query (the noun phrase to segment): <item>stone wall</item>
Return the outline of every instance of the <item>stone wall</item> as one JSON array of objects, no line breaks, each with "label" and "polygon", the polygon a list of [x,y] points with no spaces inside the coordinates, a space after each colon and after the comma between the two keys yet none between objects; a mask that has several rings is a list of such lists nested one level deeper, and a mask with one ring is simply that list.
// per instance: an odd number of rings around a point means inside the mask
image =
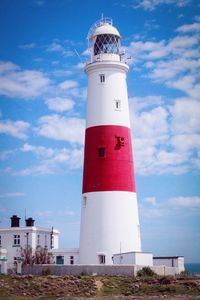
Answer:
[{"label": "stone wall", "polygon": [[[82,274],[95,275],[107,275],[114,276],[119,275],[130,276],[134,276],[138,273],[136,272],[144,267],[143,266],[133,265],[36,265],[32,266],[24,266],[22,270],[22,274],[28,274],[39,275],[43,274],[60,275],[62,276],[67,275],[72,275],[77,276]],[[156,273],[161,276],[170,275],[174,275],[179,273],[178,268],[174,267],[158,266],[154,266],[150,268]]]}]

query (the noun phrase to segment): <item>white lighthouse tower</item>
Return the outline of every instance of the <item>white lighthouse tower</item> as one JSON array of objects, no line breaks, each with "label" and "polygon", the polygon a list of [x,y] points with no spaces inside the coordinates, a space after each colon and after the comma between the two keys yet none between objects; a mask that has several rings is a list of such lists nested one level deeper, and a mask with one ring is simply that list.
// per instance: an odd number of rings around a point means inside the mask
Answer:
[{"label": "white lighthouse tower", "polygon": [[134,174],[131,137],[126,78],[129,67],[122,59],[120,51],[120,35],[118,31],[112,24],[112,20],[107,18],[99,21],[89,30],[89,46],[91,53],[91,62],[85,65],[85,71],[88,76],[87,114],[86,123],[85,142],[82,203],[81,220],[80,245],[80,264],[113,264],[112,258],[115,253],[130,252],[141,252],[140,230]]}]

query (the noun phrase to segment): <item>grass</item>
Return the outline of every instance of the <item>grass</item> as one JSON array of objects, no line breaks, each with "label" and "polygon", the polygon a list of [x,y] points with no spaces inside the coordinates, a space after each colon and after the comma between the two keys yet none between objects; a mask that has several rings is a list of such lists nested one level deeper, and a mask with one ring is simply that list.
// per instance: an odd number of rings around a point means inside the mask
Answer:
[{"label": "grass", "polygon": [[31,276],[27,277],[15,276],[0,276],[0,300],[30,300],[34,299],[43,300],[51,300],[60,299],[64,300],[83,299],[89,298],[94,299],[115,299],[116,296],[120,296],[120,300],[125,298],[127,299],[132,296],[140,298],[137,299],[149,299],[145,297],[164,295],[168,295],[166,299],[177,299],[173,297],[184,295],[189,298],[176,298],[180,299],[200,299],[200,278],[182,277],[178,277],[176,278],[168,276],[163,277],[155,276],[147,276],[144,273],[144,277],[108,276],[89,276],[82,274],[84,275],[76,277],[74,276]]}]

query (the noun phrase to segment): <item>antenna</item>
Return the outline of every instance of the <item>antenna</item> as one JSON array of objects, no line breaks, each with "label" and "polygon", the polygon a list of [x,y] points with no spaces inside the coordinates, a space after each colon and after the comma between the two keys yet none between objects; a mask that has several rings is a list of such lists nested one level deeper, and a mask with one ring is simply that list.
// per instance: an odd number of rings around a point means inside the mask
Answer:
[{"label": "antenna", "polygon": [[83,63],[83,61],[81,57],[75,48],[74,51],[78,57],[81,62]]}]

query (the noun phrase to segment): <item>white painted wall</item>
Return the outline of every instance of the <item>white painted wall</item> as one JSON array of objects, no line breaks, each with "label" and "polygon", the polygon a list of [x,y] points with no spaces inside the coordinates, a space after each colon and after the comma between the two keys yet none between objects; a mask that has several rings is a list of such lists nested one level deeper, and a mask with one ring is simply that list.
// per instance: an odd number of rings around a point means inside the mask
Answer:
[{"label": "white painted wall", "polygon": [[[128,101],[126,78],[126,74],[128,70],[128,65],[120,62],[111,62],[113,61],[106,62],[104,61],[100,63],[93,63],[86,65],[85,70],[88,76],[87,107],[86,128],[99,125],[118,125],[125,126],[130,128],[130,123]],[[115,100],[121,100],[121,109],[117,110],[115,106]],[[105,83],[100,83],[100,74],[105,74]]]},{"label": "white painted wall", "polygon": [[82,204],[81,217],[80,249],[80,264],[98,264],[99,260],[98,255],[102,254],[106,256],[106,264],[113,264],[112,258],[113,254],[121,252],[141,251],[140,231],[138,213],[136,193],[119,191],[112,191],[110,192],[92,192],[83,194],[83,197],[87,197],[86,206]]},{"label": "white painted wall", "polygon": [[55,249],[51,251],[53,255],[54,261],[55,264],[56,262],[56,257],[59,256],[63,256],[64,260],[64,265],[70,265],[71,263],[71,258],[69,257],[73,256],[73,260],[75,265],[79,264],[79,249],[77,248],[70,248],[72,249],[68,248],[70,249]]},{"label": "white painted wall", "polygon": [[156,266],[161,266],[163,265],[169,267],[177,267],[180,273],[181,272],[185,270],[184,263],[184,257],[180,256],[174,257],[167,257],[153,258],[153,265]]},{"label": "white painted wall", "polygon": [[114,254],[113,257],[113,263],[116,264],[125,264],[129,265],[134,264],[132,265],[147,266],[153,266],[153,254],[148,252],[130,252],[126,253],[122,253]]},{"label": "white painted wall", "polygon": [[[20,247],[24,248],[27,246],[27,242],[34,250],[38,246],[45,247],[46,245],[48,249],[50,249],[51,243],[50,241],[52,229],[46,229],[34,227],[10,227],[12,228],[8,228],[0,229],[1,243],[1,247],[7,250],[7,257],[9,261],[13,261],[14,257],[18,257],[20,252]],[[58,231],[54,229],[53,231],[54,241],[54,248],[58,248],[59,240],[59,231]],[[20,237],[20,244],[18,245],[14,245],[14,235],[19,235]],[[40,244],[37,244],[38,239],[38,235],[40,235]],[[27,232],[28,234],[28,241],[27,238]]]}]

